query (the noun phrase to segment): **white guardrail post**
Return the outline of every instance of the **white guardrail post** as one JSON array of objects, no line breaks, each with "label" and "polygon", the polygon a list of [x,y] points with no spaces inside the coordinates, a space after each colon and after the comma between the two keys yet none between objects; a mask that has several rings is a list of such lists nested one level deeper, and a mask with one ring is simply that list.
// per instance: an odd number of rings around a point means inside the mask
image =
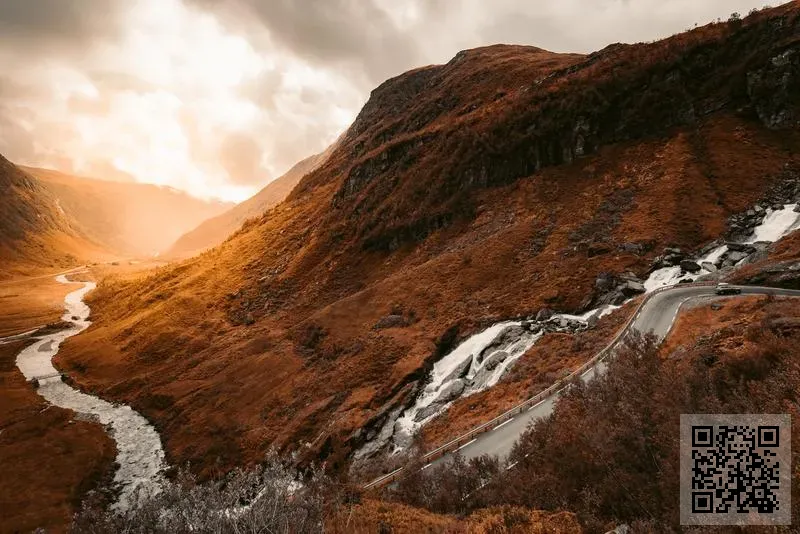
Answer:
[{"label": "white guardrail post", "polygon": [[[423,455],[421,460],[428,463],[441,457],[473,439],[477,435],[491,430],[548,397],[566,387],[573,379],[594,366],[608,355],[624,337],[636,320],[645,304],[653,297],[663,292],[679,288],[713,286],[717,282],[697,282],[697,283],[673,285],[659,288],[650,293],[645,295],[632,315],[608,345],[564,378],[558,380],[549,387],[487,422],[480,424],[467,432]],[[398,478],[405,468],[401,467],[364,485],[364,489],[370,489],[383,486],[392,482]]]}]

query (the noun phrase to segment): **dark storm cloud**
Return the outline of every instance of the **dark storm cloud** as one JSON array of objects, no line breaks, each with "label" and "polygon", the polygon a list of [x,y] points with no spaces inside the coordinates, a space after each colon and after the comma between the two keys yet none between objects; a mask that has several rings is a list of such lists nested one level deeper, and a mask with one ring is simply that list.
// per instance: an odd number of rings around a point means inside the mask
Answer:
[{"label": "dark storm cloud", "polygon": [[120,8],[123,4],[118,0],[1,0],[0,5],[0,44],[6,44],[11,41],[22,42],[28,46],[56,48],[78,46],[92,43],[96,38],[113,36],[120,28]]}]

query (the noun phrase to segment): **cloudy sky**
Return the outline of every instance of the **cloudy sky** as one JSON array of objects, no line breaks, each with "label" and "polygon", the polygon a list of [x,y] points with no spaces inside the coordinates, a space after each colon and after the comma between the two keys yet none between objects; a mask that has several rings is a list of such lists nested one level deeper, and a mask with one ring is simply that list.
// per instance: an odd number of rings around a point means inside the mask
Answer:
[{"label": "cloudy sky", "polygon": [[169,185],[200,197],[242,201],[304,157],[323,150],[349,125],[375,85],[392,76],[419,65],[445,62],[460,50],[498,42],[529,44],[555,51],[588,52],[614,42],[653,40],[717,18],[763,5],[763,0],[402,0],[0,0],[0,153],[16,162],[102,178]]}]

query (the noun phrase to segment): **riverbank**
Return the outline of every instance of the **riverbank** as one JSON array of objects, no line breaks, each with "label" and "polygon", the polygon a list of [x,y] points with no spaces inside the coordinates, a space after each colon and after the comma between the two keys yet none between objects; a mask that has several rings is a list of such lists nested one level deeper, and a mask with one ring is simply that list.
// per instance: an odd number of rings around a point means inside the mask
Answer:
[{"label": "riverbank", "polygon": [[53,406],[38,395],[16,367],[16,356],[28,342],[17,342],[0,346],[0,463],[4,467],[0,481],[0,532],[29,532],[41,527],[50,533],[67,532],[73,514],[88,491],[102,485],[113,477],[116,452],[114,442],[100,425],[79,419],[75,412]]}]

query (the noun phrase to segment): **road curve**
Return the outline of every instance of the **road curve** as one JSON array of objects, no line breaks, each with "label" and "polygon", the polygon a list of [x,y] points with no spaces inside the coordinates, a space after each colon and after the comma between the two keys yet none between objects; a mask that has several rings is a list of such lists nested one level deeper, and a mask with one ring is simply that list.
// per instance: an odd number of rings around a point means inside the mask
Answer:
[{"label": "road curve", "polygon": [[[651,333],[660,341],[668,335],[683,304],[690,299],[715,295],[715,286],[706,286],[677,285],[649,296],[639,309],[634,319],[618,339],[617,344],[631,331],[636,331],[644,334]],[[550,415],[562,390],[555,392],[530,408],[514,416],[487,432],[477,435],[473,440],[466,442],[457,449],[464,458],[468,459],[486,455],[499,456],[503,461],[507,458],[514,444],[531,422]],[[800,297],[800,291],[761,287],[735,286],[741,289],[741,295],[768,295]],[[606,364],[601,360],[581,375],[584,380],[590,380],[605,370]],[[446,454],[428,464],[423,468],[449,461],[451,454]],[[380,484],[386,476],[370,483],[366,487],[373,487]]]}]

